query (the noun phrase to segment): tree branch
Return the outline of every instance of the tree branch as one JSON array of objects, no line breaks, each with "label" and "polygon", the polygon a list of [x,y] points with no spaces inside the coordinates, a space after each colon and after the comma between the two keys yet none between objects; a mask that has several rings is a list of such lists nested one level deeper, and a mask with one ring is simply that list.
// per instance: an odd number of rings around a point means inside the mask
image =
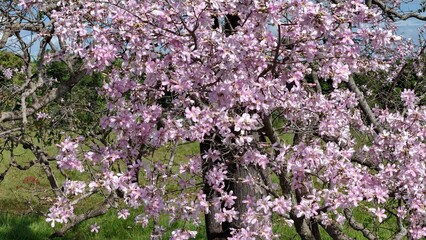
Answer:
[{"label": "tree branch", "polygon": [[323,224],[320,220],[319,223],[321,226],[328,234],[333,240],[352,240],[352,238],[348,237],[339,227],[335,222],[330,223],[332,224],[327,225]]},{"label": "tree branch", "polygon": [[363,94],[358,87],[355,82],[353,78],[353,76],[350,76],[348,80],[348,85],[350,90],[355,93],[358,99],[361,108],[363,112],[366,116],[369,121],[374,127],[376,132],[379,133],[383,131],[382,127],[379,124]]},{"label": "tree branch", "polygon": [[[49,93],[44,96],[40,98],[35,100],[33,104],[27,107],[27,113],[26,111],[27,117],[35,113],[35,112],[49,104],[51,102],[63,96],[67,93],[87,74],[87,70],[81,70],[76,73],[67,81],[59,85],[57,88],[53,88]],[[0,123],[10,121],[16,120],[20,120],[24,118],[22,111],[14,111],[12,112],[2,112],[0,116]]]},{"label": "tree branch", "polygon": [[412,12],[404,14],[399,12],[394,9],[388,7],[385,3],[380,0],[370,0],[368,1],[377,6],[386,14],[393,19],[393,17],[396,17],[401,20],[406,20],[410,18],[415,18],[419,20],[426,21],[426,16],[421,15],[418,13]]},{"label": "tree branch", "polygon": [[104,202],[97,208],[76,216],[74,216],[70,218],[70,222],[66,224],[60,229],[50,236],[50,238],[58,237],[62,237],[66,232],[80,223],[86,220],[100,216],[106,214],[111,207],[114,207],[113,202],[114,204],[117,197],[114,191],[104,200]]},{"label": "tree branch", "polygon": [[348,209],[344,209],[344,214],[347,220],[348,220],[348,224],[354,229],[362,232],[363,236],[369,240],[378,240],[374,234],[370,232],[368,228],[367,228],[362,224],[356,221],[352,216],[352,214],[350,210]]}]

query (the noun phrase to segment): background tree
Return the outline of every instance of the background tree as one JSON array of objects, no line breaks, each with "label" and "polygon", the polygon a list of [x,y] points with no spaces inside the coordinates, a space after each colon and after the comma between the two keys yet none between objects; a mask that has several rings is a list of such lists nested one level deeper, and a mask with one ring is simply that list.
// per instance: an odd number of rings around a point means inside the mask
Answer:
[{"label": "background tree", "polygon": [[[99,127],[92,122],[99,122],[104,103],[98,92],[102,85],[103,77],[99,74],[87,75],[88,72],[81,59],[73,55],[61,52],[67,48],[61,37],[56,35],[53,21],[50,17],[52,12],[56,7],[57,1],[44,1],[42,5],[27,5],[23,2],[13,1],[1,1],[0,6],[0,142],[0,156],[5,168],[0,170],[0,181],[4,180],[8,172],[14,168],[24,171],[33,168],[41,168],[49,182],[52,193],[42,197],[50,198],[53,193],[60,197],[62,182],[68,178],[65,172],[57,170],[57,166],[55,162],[56,154],[48,149],[65,139],[64,134],[71,135],[85,136],[89,139],[94,138],[102,141],[105,137]],[[16,155],[17,149],[24,148],[23,154],[34,157],[20,162]]]}]

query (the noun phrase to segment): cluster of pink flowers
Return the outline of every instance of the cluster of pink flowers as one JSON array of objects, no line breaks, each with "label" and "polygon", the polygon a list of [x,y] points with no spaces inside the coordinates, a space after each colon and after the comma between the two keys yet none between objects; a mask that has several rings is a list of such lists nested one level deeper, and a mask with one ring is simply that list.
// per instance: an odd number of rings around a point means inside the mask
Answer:
[{"label": "cluster of pink flowers", "polygon": [[78,155],[78,149],[79,145],[78,141],[74,141],[67,137],[62,143],[57,145],[59,149],[59,153],[56,158],[58,163],[58,166],[63,169],[76,170],[81,171],[79,172],[84,172],[83,164]]},{"label": "cluster of pink flowers", "polygon": [[39,120],[47,119],[51,118],[49,114],[44,112],[38,112],[40,113],[36,113],[36,119]]},{"label": "cluster of pink flowers", "polygon": [[86,183],[82,181],[73,181],[67,180],[64,184],[64,190],[65,194],[70,195],[79,195],[83,193],[85,193]]},{"label": "cluster of pink flowers", "polygon": [[51,222],[51,226],[54,227],[56,223],[67,223],[70,217],[74,215],[74,209],[72,205],[70,203],[68,199],[60,197],[61,198],[58,198],[54,205],[49,209],[49,213],[47,216],[46,220],[47,222]]},{"label": "cluster of pink flowers", "polygon": [[11,79],[13,77],[13,73],[12,69],[8,68],[4,68],[6,69],[1,69],[0,70],[2,70],[2,73],[6,80],[7,79]]}]

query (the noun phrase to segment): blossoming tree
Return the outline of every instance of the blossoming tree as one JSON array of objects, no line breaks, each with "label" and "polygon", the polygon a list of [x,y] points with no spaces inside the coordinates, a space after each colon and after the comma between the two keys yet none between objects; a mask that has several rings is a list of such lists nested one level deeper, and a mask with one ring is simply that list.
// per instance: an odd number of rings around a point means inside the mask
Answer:
[{"label": "blossoming tree", "polygon": [[[60,235],[79,222],[100,215],[112,207],[120,207],[119,218],[127,218],[130,208],[141,213],[134,219],[145,227],[151,220],[154,224],[153,237],[159,237],[167,227],[159,223],[160,216],[167,215],[172,223],[178,221],[199,225],[205,220],[208,239],[266,239],[279,238],[272,225],[292,225],[302,239],[321,239],[320,229],[334,239],[351,239],[341,226],[345,223],[368,239],[378,239],[377,230],[383,221],[394,221],[393,237],[419,239],[426,236],[426,183],[425,108],[420,106],[415,92],[407,89],[400,95],[405,109],[399,110],[374,107],[374,101],[367,101],[355,78],[367,74],[371,80],[386,85],[398,80],[409,59],[415,60],[424,52],[395,34],[394,21],[411,18],[426,19],[418,13],[399,12],[400,1],[325,1],[294,0],[260,1],[221,1],[211,0],[181,1],[165,0],[147,1],[125,0],[81,1],[58,1],[50,17],[55,21],[55,32],[65,42],[64,54],[71,54],[83,60],[88,72],[103,72],[108,76],[102,91],[107,100],[107,112],[100,122],[101,127],[112,132],[115,140],[111,142],[94,141],[90,144],[83,138],[68,138],[59,145],[58,166],[62,171],[78,171],[90,181],[67,179],[61,189],[57,189],[57,202],[51,208],[47,219],[52,225],[64,223],[55,235]],[[77,201],[102,193],[104,203],[85,214],[74,214]],[[189,142],[200,143],[200,153],[179,161],[175,159],[176,146]],[[196,236],[197,232],[183,228],[173,230],[172,239],[188,239]],[[366,226],[352,215],[355,211],[371,217],[375,224]],[[171,149],[167,160],[154,154],[157,149]],[[22,7],[36,6],[38,1],[22,1]],[[79,148],[83,144],[91,147]]]}]

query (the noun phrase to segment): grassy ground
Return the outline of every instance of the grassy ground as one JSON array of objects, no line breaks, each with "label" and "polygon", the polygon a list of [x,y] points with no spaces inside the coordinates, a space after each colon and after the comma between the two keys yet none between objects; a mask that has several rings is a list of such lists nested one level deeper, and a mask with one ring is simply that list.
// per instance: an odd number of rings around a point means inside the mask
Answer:
[{"label": "grassy ground", "polygon": [[[127,220],[117,219],[115,211],[112,211],[101,217],[95,219],[91,219],[79,225],[74,229],[66,234],[62,239],[67,240],[71,240],[76,239],[83,240],[87,239],[102,240],[106,239],[117,240],[127,239],[131,240],[135,239],[150,239],[150,234],[152,230],[152,223],[146,229],[134,224],[132,220],[135,215],[133,213]],[[53,232],[52,228],[45,222],[44,218],[33,214],[24,215],[6,214],[0,214],[0,239],[9,240],[13,240],[17,239],[24,240],[43,240],[48,238]],[[277,222],[274,227],[274,231],[284,240],[300,239],[297,234],[294,228],[282,225]],[[360,232],[350,230],[345,226],[347,234],[354,239],[365,239]],[[203,225],[191,228],[199,232],[196,239],[207,239],[203,230]],[[101,227],[99,233],[95,234],[90,232],[90,225],[96,222]],[[392,239],[388,231],[380,231],[380,239]],[[332,239],[321,229],[323,239],[328,240]],[[169,239],[171,231],[169,231],[164,235],[163,239]],[[168,223],[165,217],[161,222],[165,225]],[[184,226],[177,224],[171,228],[178,228]]]},{"label": "grassy ground", "polygon": [[[56,238],[59,239],[69,240],[76,239],[83,240],[88,239],[101,240],[108,239],[112,240],[133,239],[150,239],[150,235],[152,230],[152,222],[145,228],[143,228],[139,225],[135,225],[132,219],[136,216],[133,213],[127,220],[117,219],[116,211],[111,211],[103,216],[95,219],[91,219],[81,224],[61,238]],[[43,240],[48,238],[53,232],[53,231],[49,224],[45,222],[44,218],[33,214],[26,215],[2,214],[0,216],[0,239],[21,240]],[[90,233],[90,225],[96,222],[100,227],[99,233]],[[205,239],[205,235],[202,231],[195,239]],[[163,239],[168,239],[172,231],[167,231]],[[165,225],[167,224],[167,219],[165,218],[160,221]],[[184,225],[175,224],[177,225],[171,226],[174,228],[182,227]],[[200,230],[203,226],[198,227],[193,227],[192,230]]]},{"label": "grassy ground", "polygon": [[[45,179],[43,171],[39,167],[35,166],[27,171],[21,171],[17,169],[11,169],[4,181],[0,183],[0,239],[8,240],[23,239],[35,240],[47,239],[54,231],[39,212],[46,212],[49,206],[49,202],[52,197],[47,180]],[[126,220],[118,219],[116,211],[112,210],[105,215],[97,218],[88,220],[67,233],[62,239],[77,239],[81,240],[88,239],[150,239],[150,235],[152,231],[152,222],[145,228],[139,225],[135,225],[133,220],[136,215],[141,213],[131,212],[131,216]],[[274,231],[280,235],[280,239],[299,239],[294,228],[286,226],[283,221],[277,220],[274,223]],[[178,148],[176,155],[176,161],[182,160],[188,156],[197,154],[199,151],[197,144],[184,144]],[[391,237],[389,229],[396,228],[394,219],[389,219],[384,222],[383,226],[379,232],[380,239],[388,239]],[[19,147],[14,151],[18,163],[23,163],[33,159],[35,157],[29,152]],[[374,223],[372,219],[361,211],[357,211],[353,214],[358,221],[366,224],[371,227]],[[364,239],[361,233],[353,230],[346,226],[342,226],[349,236],[355,239]],[[204,225],[196,227],[192,225],[192,230],[198,230],[197,239],[205,239]],[[98,234],[90,233],[90,225],[96,222],[101,228]],[[155,157],[167,159],[169,156],[169,151],[165,150],[157,152]],[[0,171],[2,171],[8,162],[6,158],[0,163]],[[282,136],[288,144],[291,144],[292,136]],[[167,225],[168,219],[164,216],[160,221],[163,225]],[[93,207],[93,203],[102,199],[95,199],[86,204]],[[165,233],[164,239],[168,239],[172,230]],[[55,148],[52,147],[47,150],[54,155]],[[173,229],[180,228],[178,223],[170,228]],[[327,234],[323,234],[324,239],[328,239]],[[4,155],[9,155],[5,151]]]},{"label": "grassy ground", "polygon": [[[43,171],[39,166],[35,165],[29,170],[22,171],[15,168],[11,168],[6,177],[0,184],[0,240],[30,239],[31,240],[46,239],[55,231],[39,212],[46,212],[53,197]],[[113,209],[105,215],[95,218],[82,223],[67,233],[62,239],[150,239],[150,235],[152,231],[152,222],[145,228],[134,223],[134,217],[141,213],[133,211],[127,220],[118,219],[116,210]],[[181,160],[190,155],[194,155],[200,152],[197,144],[184,144],[178,147],[176,154],[177,161]],[[24,149],[20,146],[15,149],[14,153],[16,161],[23,165],[36,157],[29,151]],[[0,172],[6,167],[9,161],[10,153],[5,151],[0,162]],[[170,155],[168,148],[155,153],[154,158],[163,159],[168,159]],[[205,239],[205,235],[203,232],[204,226],[196,227],[192,225],[191,229],[199,232],[197,239]],[[85,203],[87,205],[87,209],[98,202],[103,201],[101,197],[97,198],[95,197]],[[90,226],[96,222],[101,228],[98,234],[90,233]],[[183,226],[176,224],[165,232],[164,238],[168,239],[172,230]],[[167,226],[168,221],[167,216],[160,219],[161,225]],[[54,155],[56,151],[54,147],[47,149],[50,155]],[[59,177],[59,182],[64,181]],[[54,164],[51,169],[55,169]]]}]

